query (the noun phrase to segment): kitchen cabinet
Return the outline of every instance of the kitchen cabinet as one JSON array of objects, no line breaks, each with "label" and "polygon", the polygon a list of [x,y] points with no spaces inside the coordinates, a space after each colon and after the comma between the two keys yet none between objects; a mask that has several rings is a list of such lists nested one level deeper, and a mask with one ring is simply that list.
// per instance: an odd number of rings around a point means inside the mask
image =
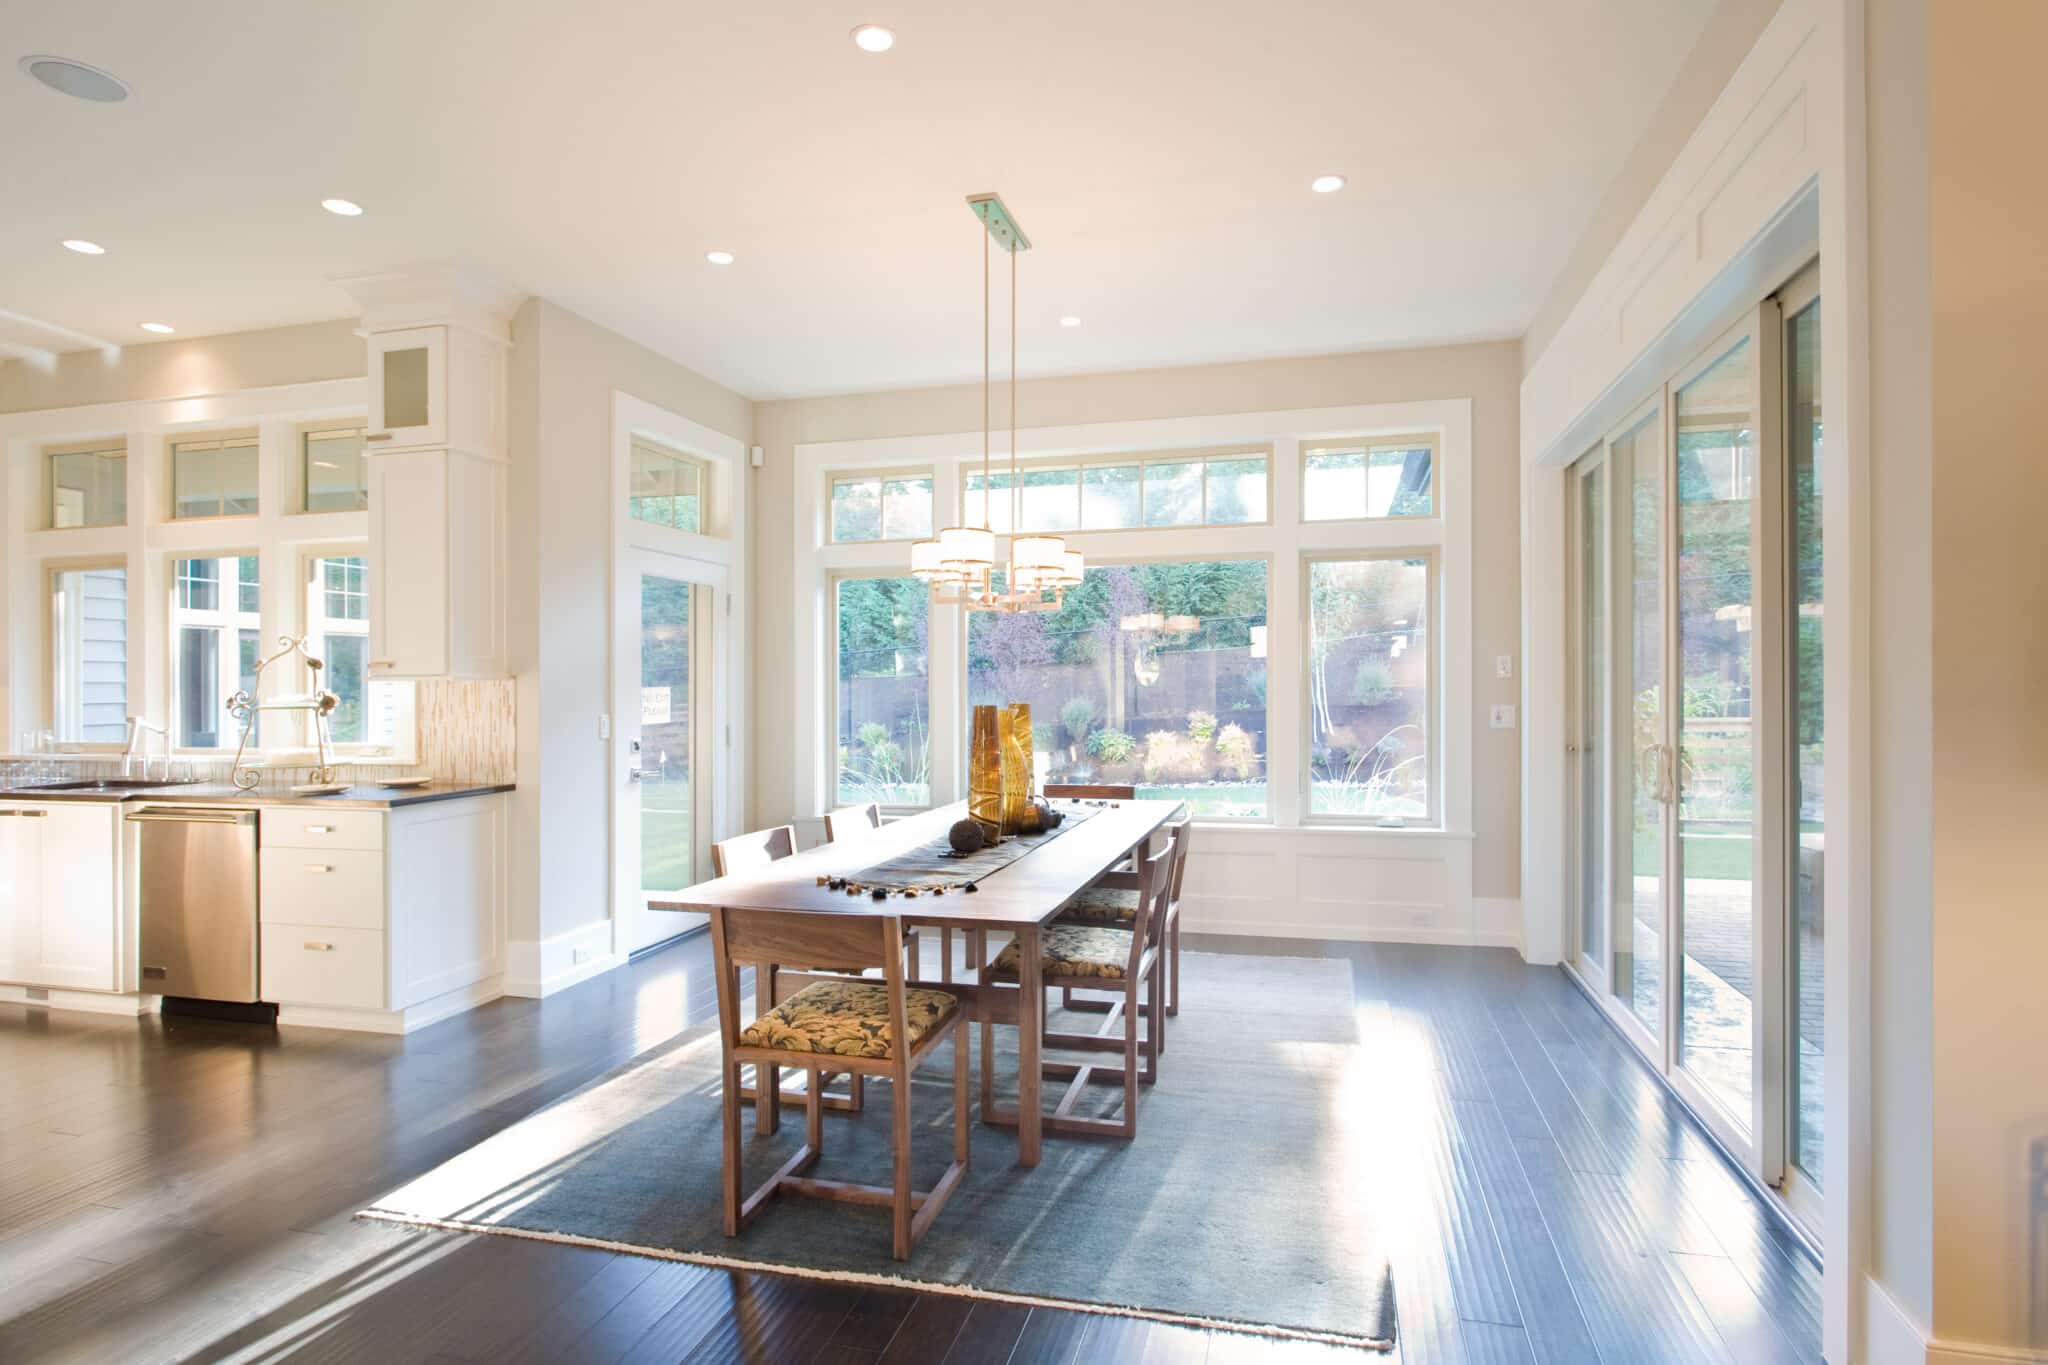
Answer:
[{"label": "kitchen cabinet", "polygon": [[109,992],[123,989],[121,917],[119,806],[112,803],[36,803],[0,801],[0,981],[23,986]]},{"label": "kitchen cabinet", "polygon": [[448,441],[448,328],[430,325],[375,333],[368,338],[369,424],[366,440],[369,449],[400,449],[444,446]]},{"label": "kitchen cabinet", "polygon": [[259,911],[263,997],[279,1006],[281,1022],[401,1033],[501,994],[505,942],[505,803],[500,796],[485,795],[376,811],[324,810],[308,804],[267,808],[261,813]]},{"label": "kitchen cabinet", "polygon": [[369,461],[369,517],[370,675],[375,678],[488,678],[506,675],[504,606],[506,466],[453,449],[376,454]]}]

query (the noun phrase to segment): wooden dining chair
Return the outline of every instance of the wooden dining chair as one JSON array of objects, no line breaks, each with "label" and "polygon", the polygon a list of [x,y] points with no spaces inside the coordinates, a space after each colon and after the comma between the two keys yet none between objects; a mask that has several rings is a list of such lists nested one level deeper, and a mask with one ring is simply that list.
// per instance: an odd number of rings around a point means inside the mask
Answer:
[{"label": "wooden dining chair", "polygon": [[[771,1196],[790,1193],[890,1209],[893,1255],[899,1261],[907,1257],[969,1169],[969,1069],[963,1011],[956,996],[936,989],[907,986],[900,917],[858,913],[834,914],[719,908],[710,912],[722,1046],[723,1220],[726,1236],[738,1236]],[[885,1186],[810,1178],[824,1148],[822,1077],[840,1071],[891,1078],[893,1182]],[[741,1067],[751,1064],[768,1092],[755,1100],[760,1133],[773,1134],[779,1126],[779,1068],[790,1066],[807,1071],[805,1144],[752,1192],[742,1191]],[[949,1034],[953,1041],[953,1160],[928,1191],[913,1189],[911,1163],[911,1084],[914,1071]],[[745,962],[772,976],[779,962],[842,960],[882,968],[882,980],[813,981],[742,1029],[739,1018],[739,966]]]},{"label": "wooden dining chair", "polygon": [[863,805],[852,805],[841,807],[827,813],[824,817],[825,836],[828,843],[838,843],[861,837],[880,828],[883,823],[879,803],[870,802]]},{"label": "wooden dining chair", "polygon": [[[713,874],[719,877],[755,870],[794,855],[797,850],[796,831],[790,824],[739,835],[712,844]],[[850,1072],[846,1093],[827,1093],[822,1097],[825,1107],[834,1111],[858,1113],[863,1111],[864,1089],[861,1075]],[[774,970],[756,974],[755,1011],[756,1019],[776,1005],[779,985]],[[778,965],[791,970],[820,970],[846,975],[860,975],[861,967],[841,964],[802,964],[786,960]],[[782,1102],[794,1105],[807,1104],[807,1095],[791,1092],[782,1096]],[[745,1087],[745,1098],[754,1099],[755,1087]]]},{"label": "wooden dining chair", "polygon": [[[866,804],[843,806],[824,815],[825,836],[828,843],[839,844],[866,838],[882,827],[883,822],[879,803],[871,802]],[[905,951],[912,975],[918,975],[920,959],[919,929],[907,925],[904,936]],[[942,981],[951,982],[951,929],[942,929]]]},{"label": "wooden dining chair", "polygon": [[[1167,961],[1163,979],[1164,1009],[1168,1017],[1178,1015],[1180,1002],[1180,923],[1183,885],[1188,861],[1193,824],[1191,816],[1183,815],[1182,819],[1166,827],[1174,856],[1161,935]],[[1057,922],[1129,927],[1134,918],[1139,896],[1134,875],[1124,872],[1108,872],[1064,909]],[[1062,992],[1062,1008],[1094,1012],[1111,1008],[1112,1001],[1075,996],[1071,988]],[[1160,1048],[1165,1050],[1165,1030],[1161,1031]]]},{"label": "wooden dining chair", "polygon": [[[1043,1062],[1045,1074],[1071,1078],[1046,1127],[1055,1131],[1134,1139],[1142,1088],[1156,1081],[1163,1017],[1161,936],[1177,836],[1156,855],[1145,849],[1138,856],[1136,912],[1129,927],[1052,922],[1040,932],[1041,979],[1044,987],[1079,987],[1120,992],[1098,1032],[1090,1034],[1042,1031],[1044,1047],[1093,1052],[1122,1052],[1122,1064]],[[1071,1113],[1088,1084],[1121,1081],[1124,1093],[1120,1119],[1080,1118]],[[1019,980],[1020,945],[1013,939],[983,974],[984,983]],[[991,1112],[993,1053],[984,1027],[982,1088],[985,1119]]]}]

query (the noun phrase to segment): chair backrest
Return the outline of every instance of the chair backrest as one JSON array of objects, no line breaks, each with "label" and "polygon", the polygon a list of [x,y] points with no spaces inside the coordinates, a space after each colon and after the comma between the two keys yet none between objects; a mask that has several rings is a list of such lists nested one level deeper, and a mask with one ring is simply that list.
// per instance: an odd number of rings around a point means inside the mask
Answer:
[{"label": "chair backrest", "polygon": [[802,963],[827,962],[855,967],[881,966],[894,1038],[907,1038],[903,939],[900,917],[858,911],[833,914],[721,907],[712,909],[710,923],[722,1038],[728,1055],[739,1042],[739,967],[745,963],[763,967]]},{"label": "chair backrest", "polygon": [[1188,861],[1193,824],[1192,816],[1186,816],[1176,823],[1168,826],[1174,858],[1166,900],[1170,906],[1180,903]]},{"label": "chair backrest", "polygon": [[1042,794],[1048,798],[1130,800],[1136,800],[1135,786],[1127,785],[1083,784],[1048,784],[1043,785]]},{"label": "chair backrest", "polygon": [[1166,918],[1173,863],[1179,840],[1175,833],[1167,847],[1154,854],[1147,848],[1141,849],[1134,858],[1139,886],[1137,916],[1133,923],[1130,969],[1133,975],[1145,947],[1159,944]]},{"label": "chair backrest", "polygon": [[879,828],[882,822],[879,804],[871,802],[864,805],[845,806],[827,813],[824,819],[826,840],[831,844],[862,837]]},{"label": "chair backrest", "polygon": [[754,869],[793,855],[797,850],[795,826],[785,825],[735,836],[712,844],[713,872],[719,877]]}]

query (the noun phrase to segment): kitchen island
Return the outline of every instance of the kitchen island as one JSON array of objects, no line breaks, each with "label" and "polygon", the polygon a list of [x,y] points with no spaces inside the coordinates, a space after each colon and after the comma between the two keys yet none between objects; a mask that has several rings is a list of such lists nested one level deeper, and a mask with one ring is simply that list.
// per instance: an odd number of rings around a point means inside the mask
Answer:
[{"label": "kitchen island", "polygon": [[127,784],[85,780],[0,791],[0,1001],[118,1013],[149,1013],[161,1004],[140,953],[142,919],[150,911],[137,854],[142,817],[237,810],[255,812],[254,886],[223,887],[221,895],[253,893],[259,1000],[277,1005],[279,1023],[403,1033],[502,995],[506,932],[504,784],[435,783],[420,789],[363,784],[329,796],[241,790],[221,783]]}]

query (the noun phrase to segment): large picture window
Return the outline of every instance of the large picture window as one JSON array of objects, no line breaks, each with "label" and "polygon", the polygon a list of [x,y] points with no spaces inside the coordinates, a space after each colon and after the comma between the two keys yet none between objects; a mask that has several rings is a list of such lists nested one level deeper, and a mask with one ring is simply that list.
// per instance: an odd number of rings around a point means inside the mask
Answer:
[{"label": "large picture window", "polygon": [[1033,715],[1036,782],[1132,784],[1143,798],[1178,799],[1206,818],[1263,818],[1268,814],[1266,668],[1268,565],[1261,559],[1091,567],[1057,612],[1026,614],[974,613],[967,616],[968,687],[970,704],[1030,703]]},{"label": "large picture window", "polygon": [[1309,815],[1421,823],[1433,820],[1436,808],[1432,770],[1432,701],[1435,679],[1429,634],[1433,588],[1430,560],[1417,557],[1314,559],[1308,566],[1308,703],[1310,726]]},{"label": "large picture window", "polygon": [[835,692],[836,798],[839,804],[876,802],[889,807],[922,807],[930,804],[928,625],[929,592],[922,580],[902,578],[841,578],[835,585],[836,688]]},{"label": "large picture window", "polygon": [[173,743],[187,749],[225,749],[237,746],[241,731],[227,710],[227,696],[238,690],[255,691],[255,667],[262,646],[258,560],[254,555],[179,559],[174,561],[170,626],[172,646]]}]

